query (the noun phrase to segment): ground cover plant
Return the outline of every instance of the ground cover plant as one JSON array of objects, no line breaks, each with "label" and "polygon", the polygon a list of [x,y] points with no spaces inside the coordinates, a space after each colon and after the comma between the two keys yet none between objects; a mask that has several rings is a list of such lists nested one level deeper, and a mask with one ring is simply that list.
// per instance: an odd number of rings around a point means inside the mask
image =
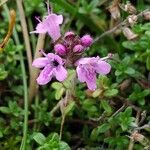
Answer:
[{"label": "ground cover plant", "polygon": [[0,0],[0,150],[7,150],[86,150],[150,150],[150,46],[150,4],[149,0],[138,0],[134,1],[120,0],[48,0]]}]

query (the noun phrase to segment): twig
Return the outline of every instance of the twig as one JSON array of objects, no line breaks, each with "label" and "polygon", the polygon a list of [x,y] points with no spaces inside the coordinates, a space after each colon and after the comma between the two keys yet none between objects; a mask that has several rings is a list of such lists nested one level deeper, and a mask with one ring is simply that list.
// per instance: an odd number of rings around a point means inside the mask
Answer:
[{"label": "twig", "polygon": [[60,108],[62,116],[62,119],[60,129],[60,134],[59,138],[61,141],[63,129],[65,121],[66,113],[65,114],[65,109],[67,105],[68,101],[69,102],[71,94],[69,89],[68,91],[67,89],[66,94],[66,95],[64,99],[62,99],[62,102],[60,104]]},{"label": "twig", "polygon": [[[31,103],[33,98],[35,95],[38,89],[38,84],[37,86],[36,80],[38,76],[39,72],[39,69],[37,69],[33,67],[32,67],[30,79],[29,90],[29,102]],[[37,40],[36,50],[34,55],[34,59],[40,57],[41,55],[42,54],[38,52],[40,51],[38,50],[43,49],[44,45],[45,38],[45,34],[39,34],[38,41]]]},{"label": "twig", "polygon": [[[128,145],[128,150],[133,150],[134,146],[134,139],[132,138],[130,138],[129,147]],[[138,124],[140,119],[140,114],[141,110],[138,110],[137,113],[135,123]],[[134,128],[133,133],[137,132],[137,129],[135,129]]]},{"label": "twig", "polygon": [[[94,43],[98,41],[102,38],[108,35],[113,33],[114,32],[118,29],[127,24],[128,22],[128,18],[125,19],[125,20],[117,25],[113,28],[105,32],[99,36],[100,37],[95,38]],[[137,13],[137,17],[139,17],[143,16],[144,13],[150,10],[148,9],[147,9],[143,11],[138,14]]]},{"label": "twig", "polygon": [[140,127],[135,128],[136,130],[140,130],[150,128],[150,125],[148,124],[146,124]]},{"label": "twig", "polygon": [[135,111],[140,112],[141,112],[141,108],[138,107],[132,104],[132,102],[125,98],[120,96],[117,96],[118,100],[119,99],[128,106],[132,107]]},{"label": "twig", "polygon": [[60,108],[60,104],[62,103],[63,99],[61,99],[50,112],[51,116],[54,116],[55,112]]},{"label": "twig", "polygon": [[90,118],[90,120],[97,122],[101,121],[104,117],[105,119],[105,112],[103,113],[102,114],[100,117],[96,118]]},{"label": "twig", "polygon": [[115,117],[118,113],[124,110],[126,106],[127,105],[123,104],[122,107],[121,107],[110,117]]},{"label": "twig", "polygon": [[[124,110],[126,106],[126,104],[122,104],[124,105],[120,108],[113,114],[112,115],[111,117],[115,117],[118,113]],[[92,120],[98,122],[102,120],[105,116],[105,112],[103,113],[102,114],[99,118],[89,118]]]},{"label": "twig", "polygon": [[20,18],[21,26],[22,26],[23,36],[25,42],[25,46],[26,50],[28,63],[29,70],[29,74],[31,77],[31,73],[32,67],[31,68],[32,61],[32,56],[30,42],[28,32],[27,25],[25,17],[24,8],[23,10],[22,0],[16,0],[19,14]]}]

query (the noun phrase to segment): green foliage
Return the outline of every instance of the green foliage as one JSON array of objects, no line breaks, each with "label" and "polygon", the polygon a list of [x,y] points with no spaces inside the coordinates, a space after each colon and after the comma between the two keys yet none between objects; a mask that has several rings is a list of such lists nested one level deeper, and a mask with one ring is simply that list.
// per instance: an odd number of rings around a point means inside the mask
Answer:
[{"label": "green foliage", "polygon": [[[150,115],[150,105],[149,101],[150,97],[150,83],[149,79],[150,65],[150,23],[140,17],[134,26],[130,27],[138,36],[135,40],[127,40],[118,30],[114,33],[105,36],[95,43],[85,51],[85,56],[90,57],[95,56],[104,57],[109,53],[114,53],[113,58],[108,60],[112,67],[111,71],[107,76],[103,75],[99,75],[97,81],[97,89],[94,91],[88,91],[85,83],[81,83],[77,80],[75,70],[70,67],[68,70],[68,78],[63,82],[59,82],[54,79],[46,86],[40,86],[35,93],[35,98],[29,102],[28,121],[26,125],[28,126],[26,148],[28,150],[69,150],[74,149],[99,150],[107,149],[110,150],[121,150],[128,149],[130,141],[129,136],[138,128],[145,125],[149,125]],[[25,90],[23,78],[28,84],[28,93],[29,89],[30,75],[28,65],[25,42],[23,38],[22,30],[19,18],[18,10],[15,1],[8,1],[3,5],[4,0],[0,0],[1,7],[0,24],[0,45],[7,33],[9,24],[7,8],[16,10],[17,16],[14,31],[0,56],[0,150],[16,150],[20,149],[23,134],[24,118],[25,111],[24,104],[26,90]],[[61,27],[61,33],[63,34],[67,31],[73,31],[81,36],[85,34],[90,34],[94,38],[98,37],[104,32],[115,26],[117,22],[123,21],[128,14],[119,8],[121,12],[121,19],[115,21],[110,18],[110,13],[107,8],[113,3],[106,0],[75,0],[50,0],[50,5],[53,9],[53,12],[64,16],[64,21]],[[26,17],[28,32],[35,29],[37,22],[34,16],[40,16],[41,20],[47,13],[46,4],[40,0],[24,0],[23,4]],[[150,3],[146,0],[134,2],[138,12],[150,7]],[[29,35],[33,57],[36,47],[37,35]],[[44,48],[47,52],[51,52],[53,47],[48,36],[46,36]],[[147,139],[150,140],[150,134],[149,127],[137,131]],[[135,141],[133,150],[141,150],[145,148],[141,141]],[[63,128],[61,141],[59,135],[61,125]],[[22,70],[22,65],[24,65],[26,70],[26,74]],[[63,125],[62,121],[62,115],[66,116]],[[130,84],[125,81],[130,79]],[[68,97],[65,95],[69,91]],[[21,53],[23,54],[21,58]]]},{"label": "green foliage", "polygon": [[41,150],[71,150],[67,143],[64,142],[59,140],[59,135],[56,133],[51,133],[47,138],[41,133],[35,133],[33,136],[33,138],[40,146],[36,149]]}]

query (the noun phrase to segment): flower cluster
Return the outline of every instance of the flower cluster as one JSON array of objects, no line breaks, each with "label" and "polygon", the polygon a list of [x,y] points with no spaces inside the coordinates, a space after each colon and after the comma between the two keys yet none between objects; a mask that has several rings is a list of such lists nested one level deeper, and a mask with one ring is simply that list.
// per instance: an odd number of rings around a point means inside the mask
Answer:
[{"label": "flower cluster", "polygon": [[77,76],[80,82],[85,82],[90,90],[95,90],[96,88],[96,74],[105,75],[109,73],[111,69],[110,63],[109,65],[106,61],[106,60],[112,56],[109,55],[104,58],[100,58],[99,56],[95,57],[86,57],[88,58],[83,57],[83,54],[87,48],[91,46],[93,42],[93,38],[89,35],[85,35],[81,38],[73,32],[71,31],[65,33],[63,37],[62,35],[61,37],[60,28],[61,23],[62,25],[63,19],[62,15],[58,15],[51,13],[48,10],[48,14],[43,21],[40,21],[38,17],[37,19],[39,22],[36,28],[36,30],[31,32],[32,33],[48,33],[49,35],[52,39],[54,43],[54,50],[55,54],[51,53],[45,54],[43,50],[40,50],[44,57],[35,59],[32,65],[35,67],[44,69],[40,72],[39,78],[38,76],[37,80],[37,84],[44,85],[51,81],[51,80],[54,76],[59,82],[64,81],[67,77],[67,67],[72,67],[76,68]]}]

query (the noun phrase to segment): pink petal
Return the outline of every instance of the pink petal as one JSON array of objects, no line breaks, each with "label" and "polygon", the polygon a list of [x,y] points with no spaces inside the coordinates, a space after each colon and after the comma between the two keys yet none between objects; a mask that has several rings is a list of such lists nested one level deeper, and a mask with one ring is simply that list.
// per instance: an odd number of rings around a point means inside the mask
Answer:
[{"label": "pink petal", "polygon": [[108,74],[110,72],[111,68],[110,64],[104,61],[99,60],[97,65],[95,67],[97,73],[104,75]]},{"label": "pink petal", "polygon": [[52,14],[50,15],[46,18],[46,19],[44,23],[47,29],[48,34],[50,35],[53,40],[54,41],[56,41],[59,37],[60,39],[61,34],[60,33],[60,26],[59,25],[62,20],[61,21],[61,17],[56,16],[58,15]]},{"label": "pink petal", "polygon": [[60,65],[60,66],[57,67],[54,72],[55,72],[56,79],[59,81],[62,81],[66,79],[67,77],[67,71],[64,67]]},{"label": "pink petal", "polygon": [[57,16],[56,21],[57,19],[57,23],[58,25],[63,23],[63,16],[61,15],[55,15]]},{"label": "pink petal", "polygon": [[94,80],[86,80],[87,85],[88,89],[91,89],[89,90],[93,91],[97,88],[96,83],[96,74],[93,79]]},{"label": "pink petal", "polygon": [[44,23],[44,21],[39,23],[38,23],[36,27],[36,30],[29,33],[46,33],[47,31],[47,29]]},{"label": "pink petal", "polygon": [[37,83],[40,85],[44,85],[51,81],[51,80],[53,76],[53,69],[50,65],[46,65],[45,67],[41,72],[38,78],[37,79]]},{"label": "pink petal", "polygon": [[78,80],[81,82],[85,82],[86,80],[85,73],[82,69],[82,68],[79,67],[81,66],[77,66],[76,72],[77,71]]},{"label": "pink petal", "polygon": [[47,55],[50,59],[50,60],[54,61],[55,59],[60,65],[63,64],[62,58],[61,57],[57,55],[52,53],[48,53]]},{"label": "pink petal", "polygon": [[49,62],[48,63],[48,59],[43,57],[44,58],[38,58],[33,61],[32,66],[33,66],[37,68],[42,68],[46,66]]}]

